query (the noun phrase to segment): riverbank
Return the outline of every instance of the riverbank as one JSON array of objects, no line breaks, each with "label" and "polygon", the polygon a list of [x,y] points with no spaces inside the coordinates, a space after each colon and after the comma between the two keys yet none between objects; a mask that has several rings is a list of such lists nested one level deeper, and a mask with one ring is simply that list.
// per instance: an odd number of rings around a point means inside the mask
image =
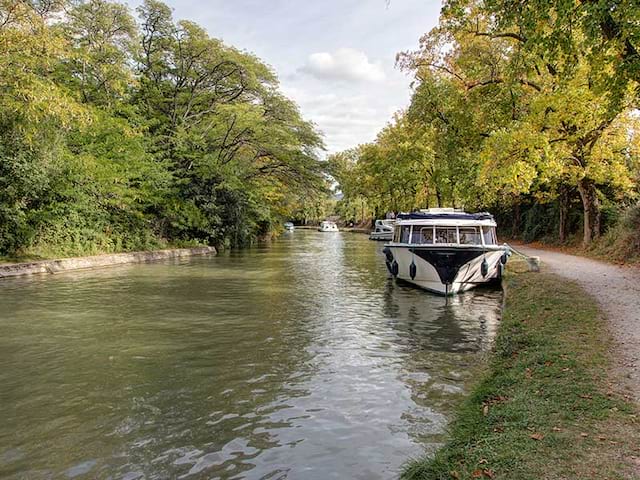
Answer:
[{"label": "riverbank", "polygon": [[629,394],[635,397],[636,401],[640,404],[640,268],[632,265],[614,265],[610,263],[550,250],[535,249],[528,246],[518,248],[526,254],[538,256],[549,271],[577,283],[596,300],[602,311],[607,313],[606,318],[611,333],[616,342],[615,368],[620,374],[629,390]]},{"label": "riverbank", "polygon": [[148,262],[199,255],[213,255],[217,253],[215,247],[195,247],[193,248],[170,249],[98,255],[94,256],[63,258],[64,259],[44,260],[31,262],[11,263],[0,264],[0,278],[37,274],[50,274],[68,271],[104,267],[123,264]]},{"label": "riverbank", "polygon": [[629,479],[640,477],[640,427],[637,406],[621,389],[613,365],[613,340],[596,302],[578,286],[557,276],[545,273],[524,273],[524,267],[513,262],[506,280],[506,297],[505,312],[491,357],[483,377],[462,405],[450,428],[450,440],[430,459],[413,462],[403,472],[403,479],[471,479],[475,478],[518,479],[604,478]]}]

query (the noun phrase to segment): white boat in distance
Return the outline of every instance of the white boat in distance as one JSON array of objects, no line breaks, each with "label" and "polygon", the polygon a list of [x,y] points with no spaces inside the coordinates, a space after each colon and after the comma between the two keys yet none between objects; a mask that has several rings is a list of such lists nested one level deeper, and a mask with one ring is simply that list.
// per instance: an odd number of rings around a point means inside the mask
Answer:
[{"label": "white boat in distance", "polygon": [[393,219],[389,219],[381,220],[379,219],[375,221],[375,229],[370,233],[369,238],[371,240],[380,240],[391,241],[393,238],[394,226],[397,220]]},{"label": "white boat in distance", "polygon": [[284,225],[285,230],[289,231],[293,231],[295,228],[294,224],[291,222],[285,222]]},{"label": "white boat in distance", "polygon": [[508,246],[497,245],[496,222],[490,213],[466,213],[460,210],[448,209],[430,209],[411,213],[402,213],[398,215],[392,241],[386,245],[384,250],[387,267],[393,276],[435,293],[446,295],[463,292],[481,284],[501,279],[504,266],[510,254]]},{"label": "white boat in distance", "polygon": [[335,222],[329,221],[322,221],[319,226],[318,231],[325,232],[338,232],[339,230]]}]

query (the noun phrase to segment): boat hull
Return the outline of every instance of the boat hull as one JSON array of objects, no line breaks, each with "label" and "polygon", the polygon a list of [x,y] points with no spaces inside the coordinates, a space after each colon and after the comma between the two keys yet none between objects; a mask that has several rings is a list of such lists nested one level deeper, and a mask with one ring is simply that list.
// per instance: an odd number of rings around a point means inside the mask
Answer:
[{"label": "boat hull", "polygon": [[[414,246],[406,245],[396,246],[392,245],[387,245],[388,252],[392,255],[387,254],[387,263],[391,271],[392,262],[397,262],[397,273],[395,277],[432,292],[444,295],[449,295],[464,292],[479,285],[497,281],[501,278],[502,268],[502,258],[505,252],[503,247],[495,246],[483,248],[479,246],[467,247],[460,246],[454,247]],[[484,275],[482,265],[486,260],[486,271]]]}]

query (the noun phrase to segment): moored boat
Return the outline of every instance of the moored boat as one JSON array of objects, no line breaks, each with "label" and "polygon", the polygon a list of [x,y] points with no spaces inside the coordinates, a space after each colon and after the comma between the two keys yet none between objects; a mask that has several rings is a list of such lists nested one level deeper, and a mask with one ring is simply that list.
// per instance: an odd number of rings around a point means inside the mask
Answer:
[{"label": "moored boat", "polygon": [[322,221],[319,226],[318,231],[325,232],[338,232],[339,230],[336,223],[331,221]]},{"label": "moored boat", "polygon": [[398,215],[392,241],[386,245],[384,250],[388,269],[393,276],[433,292],[445,295],[463,292],[481,284],[499,280],[510,252],[508,246],[497,245],[496,222],[490,213],[467,213],[463,211],[451,209],[430,209]]},{"label": "moored boat", "polygon": [[381,220],[379,219],[375,221],[375,226],[374,230],[370,233],[369,238],[371,240],[380,240],[391,241],[393,237],[394,226],[396,221],[393,219],[389,219]]},{"label": "moored boat", "polygon": [[293,231],[295,228],[294,224],[291,222],[285,222],[284,225],[285,230],[289,231]]}]

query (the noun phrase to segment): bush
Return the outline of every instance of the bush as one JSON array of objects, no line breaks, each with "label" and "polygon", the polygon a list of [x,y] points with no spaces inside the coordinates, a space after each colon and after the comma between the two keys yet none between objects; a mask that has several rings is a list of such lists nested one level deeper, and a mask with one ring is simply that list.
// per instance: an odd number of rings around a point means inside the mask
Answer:
[{"label": "bush", "polygon": [[591,249],[592,253],[610,260],[622,262],[635,262],[640,261],[640,202],[620,214],[618,222],[604,234],[599,241],[595,242]]}]

